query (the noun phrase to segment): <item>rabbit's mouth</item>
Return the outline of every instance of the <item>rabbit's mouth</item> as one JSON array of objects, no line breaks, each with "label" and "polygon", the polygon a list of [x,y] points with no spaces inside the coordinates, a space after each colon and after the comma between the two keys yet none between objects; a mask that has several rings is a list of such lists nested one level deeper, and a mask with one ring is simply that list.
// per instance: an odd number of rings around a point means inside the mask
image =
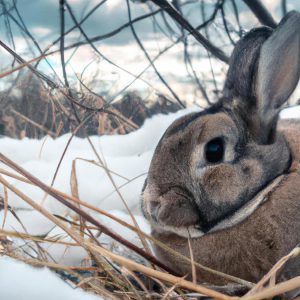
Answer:
[{"label": "rabbit's mouth", "polygon": [[147,212],[145,215],[150,222],[153,229],[158,232],[165,233],[174,233],[179,236],[186,238],[199,238],[206,234],[216,232],[225,229],[227,229],[239,224],[252,214],[255,210],[268,200],[271,191],[275,189],[281,182],[285,177],[285,175],[280,175],[268,184],[264,189],[260,191],[250,200],[238,209],[231,214],[220,220],[209,228],[204,228],[198,223],[189,225],[181,226],[173,226],[165,224],[162,224],[156,220],[147,216]]}]

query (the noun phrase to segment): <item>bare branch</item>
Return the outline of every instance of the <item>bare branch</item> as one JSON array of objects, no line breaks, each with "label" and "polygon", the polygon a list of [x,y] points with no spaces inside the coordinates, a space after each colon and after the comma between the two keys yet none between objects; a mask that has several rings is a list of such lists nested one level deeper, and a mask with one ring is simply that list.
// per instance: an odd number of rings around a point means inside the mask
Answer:
[{"label": "bare branch", "polygon": [[[60,26],[61,30],[60,45],[60,51],[61,61],[62,71],[64,79],[65,85],[67,88],[68,93],[70,97],[70,98],[74,98],[71,91],[68,80],[67,76],[65,63],[64,48],[65,25],[65,17],[64,13],[65,6],[64,8],[65,2],[64,0],[60,0]],[[77,112],[74,104],[72,100],[71,102],[71,106],[74,113],[74,115],[78,123],[80,123],[80,119]]]},{"label": "bare branch", "polygon": [[194,36],[196,40],[208,50],[214,56],[222,61],[226,63],[229,63],[229,59],[227,55],[220,49],[214,45],[208,40],[189,23],[167,0],[152,0],[153,4],[154,3],[166,11],[169,15],[172,18],[177,22],[185,29]]},{"label": "bare branch", "polygon": [[287,1],[286,0],[282,0],[281,3],[283,17],[284,16],[287,14]]},{"label": "bare branch", "polygon": [[136,40],[138,44],[144,53],[147,59],[153,68],[155,72],[159,78],[162,82],[167,88],[182,107],[186,107],[177,95],[169,85],[166,81],[161,75],[155,66],[149,55],[141,42],[131,22],[132,22],[130,6],[129,1],[127,0],[128,14],[130,25],[130,27],[134,37]]},{"label": "bare branch", "polygon": [[277,25],[276,21],[275,21],[270,13],[263,4],[260,0],[244,0],[244,1],[252,11],[257,18],[260,22],[262,24],[268,26],[272,28],[275,28]]}]

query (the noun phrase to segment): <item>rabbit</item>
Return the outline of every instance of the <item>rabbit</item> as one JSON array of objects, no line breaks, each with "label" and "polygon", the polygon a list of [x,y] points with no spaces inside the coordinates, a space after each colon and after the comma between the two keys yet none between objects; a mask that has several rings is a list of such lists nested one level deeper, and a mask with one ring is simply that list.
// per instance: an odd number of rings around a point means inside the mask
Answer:
[{"label": "rabbit", "polygon": [[[152,236],[183,255],[190,258],[189,237],[193,256],[195,261],[207,267],[256,283],[282,257],[290,252],[300,241],[300,120],[279,120],[279,112],[295,89],[300,78],[300,12],[292,11],[285,16],[275,29],[261,27],[253,29],[238,41],[231,56],[222,96],[216,104],[202,111],[189,114],[178,119],[167,129],[155,149],[141,197],[141,204],[143,213],[150,223]],[[191,273],[191,264],[153,244],[156,256],[169,267],[183,276]],[[197,281],[220,285],[226,284],[228,280],[197,267]],[[300,275],[300,259],[295,259],[292,268],[282,276],[281,280]]]}]

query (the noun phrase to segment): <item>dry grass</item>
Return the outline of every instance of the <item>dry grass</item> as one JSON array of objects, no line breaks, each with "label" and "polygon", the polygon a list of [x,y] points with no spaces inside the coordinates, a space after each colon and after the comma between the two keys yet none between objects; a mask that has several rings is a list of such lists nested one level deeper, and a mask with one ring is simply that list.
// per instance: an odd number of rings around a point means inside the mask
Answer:
[{"label": "dry grass", "polygon": [[[100,295],[108,299],[195,299],[195,297],[206,296],[216,299],[239,299],[239,297],[226,295],[226,288],[221,292],[211,287],[197,284],[194,274],[192,282],[170,273],[157,266],[157,262],[153,259],[153,254],[149,253],[149,247],[145,248],[149,241],[155,243],[174,253],[175,252],[141,231],[135,226],[130,225],[102,210],[89,204],[78,197],[78,183],[76,177],[75,161],[71,177],[72,195],[67,195],[43,184],[33,176],[1,154],[0,161],[19,173],[18,174],[1,169],[0,182],[6,190],[10,190],[31,206],[35,210],[39,212],[56,226],[60,227],[65,233],[65,237],[33,236],[29,234],[0,230],[1,255],[9,256],[23,261],[34,266],[46,266],[59,273],[67,280],[76,286]],[[90,211],[105,215],[113,219],[134,232],[138,233],[144,247],[139,253],[135,253],[136,249],[129,243],[125,244],[128,250],[121,252],[101,244],[95,236],[95,231],[102,232],[105,224],[101,224],[103,228],[99,228],[98,224],[92,224],[88,216]],[[217,273],[231,281],[246,286],[250,291],[241,299],[264,299],[276,296],[300,287],[300,277],[296,277],[288,281],[279,284],[275,283],[276,274],[290,258],[300,254],[299,247],[277,263],[271,271],[258,283],[254,285],[237,278],[231,277],[221,273]],[[58,201],[67,203],[72,212],[69,216],[55,216],[28,196],[7,181],[6,177],[13,177],[18,180],[38,187],[54,197]],[[68,247],[82,247],[86,252],[86,257],[81,266],[67,266],[53,261],[43,245],[58,244]],[[18,239],[22,240],[36,251],[36,257],[29,257],[22,247],[15,247],[14,243],[8,241]],[[10,213],[9,200],[5,195],[2,207],[6,214]],[[195,274],[195,269],[202,266],[191,259],[191,273]],[[207,268],[207,272],[216,272]],[[115,245],[120,245],[120,239]],[[70,241],[66,242],[66,236]],[[109,231],[105,234],[110,235]]]}]

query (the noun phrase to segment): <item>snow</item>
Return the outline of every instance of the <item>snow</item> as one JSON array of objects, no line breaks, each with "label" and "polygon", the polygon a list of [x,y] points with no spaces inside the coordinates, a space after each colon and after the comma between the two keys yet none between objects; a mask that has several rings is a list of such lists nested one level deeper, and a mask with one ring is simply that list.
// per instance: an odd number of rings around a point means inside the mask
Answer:
[{"label": "snow", "polygon": [[[199,108],[191,108],[167,115],[157,115],[146,121],[140,129],[127,135],[101,136],[92,136],[91,140],[104,163],[101,167],[90,161],[98,161],[87,140],[75,137],[74,136],[64,158],[53,187],[61,191],[71,195],[70,180],[73,160],[75,160],[79,194],[80,199],[106,211],[115,216],[131,224],[133,223],[119,195],[115,190],[114,183],[118,188],[123,198],[133,213],[141,229],[146,233],[150,232],[149,225],[141,214],[139,201],[141,191],[149,166],[153,152],[160,138],[168,126],[177,118],[190,112],[199,110]],[[93,296],[73,289],[47,269],[36,269],[5,257],[0,257],[0,281],[1,299],[39,299],[42,294],[44,299],[60,299],[63,295],[63,299],[100,299]],[[55,140],[49,137],[39,140],[30,139],[16,140],[6,137],[0,138],[0,148],[2,153],[33,174],[45,183],[50,185],[62,153],[71,135],[67,134]],[[4,226],[5,230],[24,232],[34,235],[39,235],[50,232],[50,236],[60,236],[65,237],[64,241],[72,241],[61,229],[56,227],[49,221],[9,190],[8,195],[9,206],[13,207],[20,220],[22,220],[22,226],[12,214],[8,212]],[[49,196],[45,197],[45,193],[33,186],[5,176],[7,180],[36,202],[41,204],[51,212],[65,217],[71,211]],[[72,265],[80,265],[87,255],[81,247],[66,247],[62,245],[43,245],[56,262]],[[138,245],[140,241],[133,232],[105,216],[89,211],[91,215],[126,239]],[[300,118],[300,106],[286,109],[281,113],[281,118]],[[104,169],[109,168],[114,185]],[[23,245],[24,242],[14,238],[15,245]],[[109,237],[101,236],[101,242],[109,242]],[[0,224],[1,226],[4,215],[3,209],[0,213]],[[0,168],[11,170],[6,166],[1,164]],[[3,195],[3,187],[0,185],[0,195]],[[13,287],[17,283],[18,289]]]},{"label": "snow", "polygon": [[46,268],[33,268],[26,264],[7,257],[0,257],[0,281],[1,299],[6,300],[40,300],[42,295],[42,300],[101,300],[101,297],[84,292],[79,289],[75,289],[62,280],[53,272]]},{"label": "snow", "polygon": [[285,109],[281,112],[280,116],[282,119],[286,119],[290,118],[292,119],[297,118],[295,119],[300,118],[300,106],[293,106],[295,107],[290,107]]}]

